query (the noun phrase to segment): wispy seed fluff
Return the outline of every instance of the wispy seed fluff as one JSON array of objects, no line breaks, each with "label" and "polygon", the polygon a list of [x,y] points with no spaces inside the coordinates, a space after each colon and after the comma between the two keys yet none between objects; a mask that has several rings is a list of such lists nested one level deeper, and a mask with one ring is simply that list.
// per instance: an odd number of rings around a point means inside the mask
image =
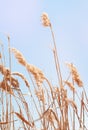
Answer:
[{"label": "wispy seed fluff", "polygon": [[69,68],[72,74],[72,77],[75,83],[80,87],[84,86],[83,85],[83,83],[78,72],[76,68],[73,64],[69,63],[67,63],[67,65]]},{"label": "wispy seed fluff", "polygon": [[43,26],[47,27],[50,26],[50,21],[47,13],[43,13],[41,17],[42,19],[41,18]]}]

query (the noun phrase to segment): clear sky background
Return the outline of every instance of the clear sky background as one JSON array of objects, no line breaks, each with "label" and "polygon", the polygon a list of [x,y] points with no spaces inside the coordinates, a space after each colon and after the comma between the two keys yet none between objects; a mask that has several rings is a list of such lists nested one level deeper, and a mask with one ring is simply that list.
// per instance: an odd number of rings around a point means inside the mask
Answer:
[{"label": "clear sky background", "polygon": [[[63,76],[66,74],[65,69],[67,72],[67,69],[64,63],[67,62],[72,62],[77,68],[79,72],[84,83],[84,85],[87,91],[88,91],[87,87],[88,85],[88,61],[87,57],[88,53],[88,0],[0,0],[0,39],[4,44],[4,46],[7,46],[7,40],[4,34],[5,33],[10,34],[11,40],[11,46],[15,47],[16,48],[22,52],[29,63],[33,64],[39,67],[52,82],[53,82],[53,80],[56,86],[57,82],[55,71],[53,56],[52,52],[51,47],[53,47],[51,33],[49,29],[50,28],[44,28],[41,23],[41,16],[43,12],[49,13],[48,14],[52,24],[55,35],[57,46],[58,52],[60,59],[61,67]],[[15,70],[18,70],[18,66],[19,65],[14,62],[13,66],[14,66]]]},{"label": "clear sky background", "polygon": [[41,23],[41,16],[43,12],[47,12],[51,21],[55,35],[56,39],[57,47],[61,63],[63,76],[66,68],[64,69],[65,65],[63,64],[68,61],[74,63],[77,67],[83,80],[85,85],[87,86],[88,82],[88,69],[87,71],[88,65],[87,55],[88,47],[88,0],[58,0],[51,1],[49,0],[4,0],[2,1],[0,0],[0,38],[6,46],[7,42],[5,38],[4,33],[10,34],[11,40],[11,45],[15,47],[21,51],[24,55],[28,61],[30,63],[34,64],[42,69],[47,76],[52,80],[55,76],[54,73],[55,73],[53,57],[51,49],[51,47],[53,47],[52,43],[52,39],[50,31],[48,28],[44,28]]}]

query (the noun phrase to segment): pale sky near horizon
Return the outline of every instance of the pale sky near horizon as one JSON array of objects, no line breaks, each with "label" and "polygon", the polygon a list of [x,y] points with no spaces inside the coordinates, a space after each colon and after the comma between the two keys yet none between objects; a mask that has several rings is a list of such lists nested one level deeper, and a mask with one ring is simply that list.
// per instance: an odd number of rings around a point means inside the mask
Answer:
[{"label": "pale sky near horizon", "polygon": [[[43,12],[49,13],[48,14],[48,15],[51,21],[55,35],[58,52],[60,59],[62,69],[62,73],[64,76],[65,72],[65,68],[67,72],[67,69],[64,63],[66,62],[70,62],[74,64],[77,68],[80,74],[85,86],[86,90],[88,91],[87,87],[88,85],[88,59],[87,61],[88,48],[88,0],[36,0],[0,0],[0,39],[5,45],[3,46],[7,46],[7,42],[6,38],[4,34],[10,34],[11,40],[11,46],[13,46],[22,52],[29,63],[33,64],[37,66],[42,69],[46,76],[52,81],[56,81],[55,76],[55,72],[53,56],[51,48],[53,47],[51,33],[49,29],[42,26],[41,21],[41,16]],[[15,65],[13,65],[16,70],[17,66],[14,62]]]}]

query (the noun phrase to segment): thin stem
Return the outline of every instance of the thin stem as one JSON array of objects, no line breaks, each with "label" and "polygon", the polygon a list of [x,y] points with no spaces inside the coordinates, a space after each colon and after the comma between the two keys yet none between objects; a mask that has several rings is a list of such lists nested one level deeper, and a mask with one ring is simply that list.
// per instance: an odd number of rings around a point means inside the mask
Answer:
[{"label": "thin stem", "polygon": [[[73,130],[75,130],[75,116],[74,107],[73,110]],[[73,101],[75,101],[75,92],[73,90]]]},{"label": "thin stem", "polygon": [[58,77],[59,81],[61,87],[62,85],[62,78],[60,66],[58,55],[57,50],[55,39],[54,33],[53,32],[52,25],[50,23],[50,28],[53,40],[55,50],[55,54],[56,58],[55,61],[56,59],[55,64],[57,64],[56,67],[56,69],[58,73],[57,74],[59,78]]},{"label": "thin stem", "polygon": [[[8,37],[8,45],[9,57],[9,63],[10,75],[10,89],[11,87],[11,58],[10,45],[10,37],[8,35],[7,39]],[[10,95],[10,113],[12,112],[12,100],[11,102],[12,98],[11,93]],[[10,116],[10,122],[12,117],[11,116],[11,113]],[[10,127],[11,129],[11,125],[10,123]]]},{"label": "thin stem", "polygon": [[[73,130],[75,130],[75,112],[73,107]],[[75,92],[73,90],[73,100],[75,103]],[[74,81],[72,76],[72,83],[74,87]],[[71,64],[72,66],[73,68],[73,64]],[[71,73],[72,75],[72,72]]]},{"label": "thin stem", "polygon": [[83,116],[83,130],[84,130],[85,121],[84,108],[84,93],[82,91],[82,102],[83,114],[82,112]]},{"label": "thin stem", "polygon": [[88,104],[88,99],[84,86],[83,89],[85,96],[87,102]]}]

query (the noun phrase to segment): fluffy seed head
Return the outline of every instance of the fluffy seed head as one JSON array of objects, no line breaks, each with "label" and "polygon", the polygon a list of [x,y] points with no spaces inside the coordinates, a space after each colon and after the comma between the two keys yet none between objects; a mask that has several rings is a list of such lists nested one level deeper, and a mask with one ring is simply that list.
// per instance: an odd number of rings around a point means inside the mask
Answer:
[{"label": "fluffy seed head", "polygon": [[40,86],[44,80],[45,78],[43,72],[38,68],[33,65],[29,64],[26,64],[26,68],[30,74],[31,73],[34,77],[37,85]]},{"label": "fluffy seed head", "polygon": [[19,63],[23,65],[24,67],[26,63],[26,62],[25,58],[23,56],[17,49],[13,48],[11,49]]},{"label": "fluffy seed head", "polygon": [[50,26],[50,21],[47,13],[43,13],[41,17],[42,18],[42,22],[43,26],[47,27]]},{"label": "fluffy seed head", "polygon": [[82,87],[83,85],[83,83],[78,72],[76,68],[73,64],[67,63],[67,65],[69,68],[71,72],[73,80],[79,87]]}]

